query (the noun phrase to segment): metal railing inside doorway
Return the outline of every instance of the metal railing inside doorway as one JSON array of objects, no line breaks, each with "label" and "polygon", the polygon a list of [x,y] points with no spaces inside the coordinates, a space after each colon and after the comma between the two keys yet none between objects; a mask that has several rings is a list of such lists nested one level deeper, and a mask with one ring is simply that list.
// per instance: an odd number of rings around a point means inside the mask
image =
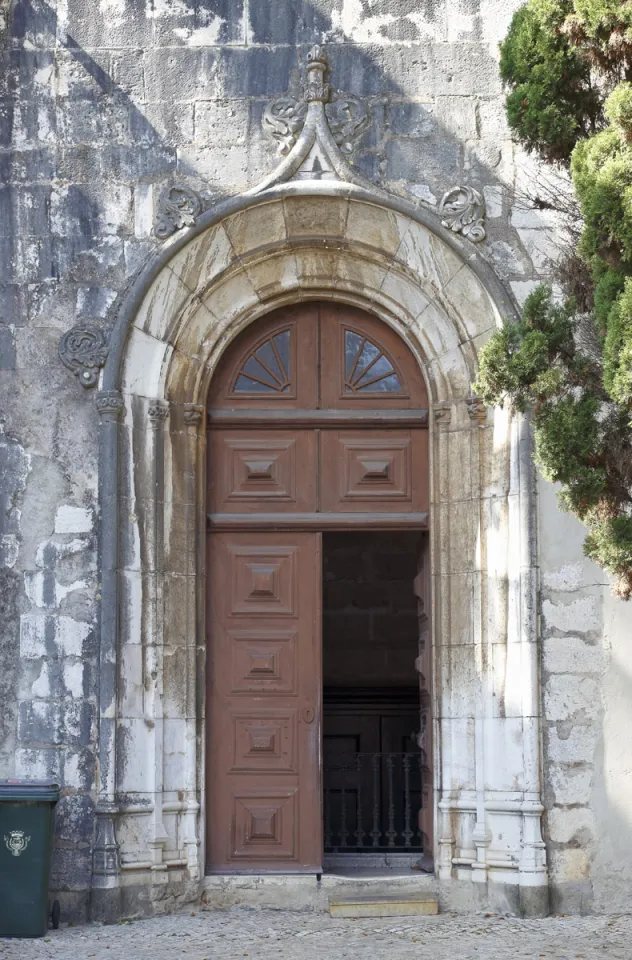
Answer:
[{"label": "metal railing inside doorway", "polygon": [[392,752],[366,753],[357,752],[325,757],[323,799],[325,853],[412,853],[423,852],[423,837],[419,827],[419,814],[422,804],[422,752],[396,753]]}]

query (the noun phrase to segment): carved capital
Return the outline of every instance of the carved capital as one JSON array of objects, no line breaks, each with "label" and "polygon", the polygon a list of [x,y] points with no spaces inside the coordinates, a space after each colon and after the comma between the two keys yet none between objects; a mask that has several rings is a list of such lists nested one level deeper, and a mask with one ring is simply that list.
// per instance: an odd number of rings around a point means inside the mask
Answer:
[{"label": "carved capital", "polygon": [[452,406],[449,404],[436,404],[433,409],[435,421],[439,424],[448,424],[451,422],[452,412]]},{"label": "carved capital", "polygon": [[456,233],[461,233],[472,242],[482,242],[486,237],[484,221],[486,211],[484,199],[480,192],[468,186],[456,186],[444,194],[439,206],[439,212],[442,224]]},{"label": "carved capital", "polygon": [[202,210],[202,202],[198,194],[186,185],[177,184],[166,188],[163,192],[158,203],[158,215],[154,231],[155,236],[159,239],[165,239],[180,229],[186,226],[193,226]]},{"label": "carved capital", "polygon": [[112,390],[101,392],[97,395],[96,402],[96,406],[99,413],[104,419],[118,419],[123,409],[124,404],[121,392]]},{"label": "carved capital", "polygon": [[85,388],[90,388],[97,384],[100,369],[104,366],[107,360],[108,352],[106,337],[103,331],[97,326],[85,323],[77,325],[62,336],[58,348],[59,356],[63,364],[74,373]]},{"label": "carved capital", "polygon": [[184,404],[184,420],[186,425],[194,427],[197,429],[201,423],[203,419],[205,409],[202,405],[190,404]]},{"label": "carved capital", "polygon": [[97,806],[95,811],[96,817],[96,834],[93,852],[93,872],[95,876],[117,876],[119,872],[119,851],[116,836],[115,819],[118,809],[115,805],[105,804]]},{"label": "carved capital", "polygon": [[165,422],[169,416],[170,410],[169,405],[161,401],[157,401],[149,405],[148,415],[150,420],[154,426],[159,426]]},{"label": "carved capital", "polygon": [[480,397],[469,397],[466,401],[469,416],[472,422],[480,426],[484,426],[487,421],[487,408]]}]

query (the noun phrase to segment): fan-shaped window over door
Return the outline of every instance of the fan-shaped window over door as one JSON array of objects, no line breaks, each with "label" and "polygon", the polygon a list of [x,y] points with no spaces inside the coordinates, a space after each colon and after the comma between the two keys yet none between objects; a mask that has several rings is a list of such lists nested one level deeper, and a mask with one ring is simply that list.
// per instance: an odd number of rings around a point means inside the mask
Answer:
[{"label": "fan-shaped window over door", "polygon": [[345,393],[383,393],[405,395],[402,382],[393,362],[383,349],[360,332],[350,329],[344,329],[345,368]]},{"label": "fan-shaped window over door", "polygon": [[290,352],[292,332],[289,328],[272,334],[256,346],[243,363],[237,374],[233,390],[236,394],[259,394],[266,393],[289,394],[291,379],[291,367]]},{"label": "fan-shaped window over door", "polygon": [[357,309],[334,304],[308,304],[282,309],[256,324],[239,338],[228,350],[213,381],[209,403],[211,409],[281,407],[307,409],[351,409],[363,407],[402,409],[426,409],[427,397],[417,364],[408,347],[386,324]]}]

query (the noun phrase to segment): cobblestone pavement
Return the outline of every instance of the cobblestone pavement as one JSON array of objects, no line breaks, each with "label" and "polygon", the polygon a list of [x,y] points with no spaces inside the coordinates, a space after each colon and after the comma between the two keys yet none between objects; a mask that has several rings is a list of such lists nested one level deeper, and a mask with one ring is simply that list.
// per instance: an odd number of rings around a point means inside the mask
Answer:
[{"label": "cobblestone pavement", "polygon": [[292,913],[281,911],[233,909],[225,911],[180,914],[110,926],[83,926],[51,931],[46,939],[33,941],[0,939],[0,960],[38,960],[43,957],[58,960],[243,960],[310,960],[322,958],[329,960],[373,960],[409,958],[420,960],[598,960],[632,960],[632,917],[563,917],[540,920],[522,920],[492,916],[451,916],[357,920],[331,919],[328,914]]}]

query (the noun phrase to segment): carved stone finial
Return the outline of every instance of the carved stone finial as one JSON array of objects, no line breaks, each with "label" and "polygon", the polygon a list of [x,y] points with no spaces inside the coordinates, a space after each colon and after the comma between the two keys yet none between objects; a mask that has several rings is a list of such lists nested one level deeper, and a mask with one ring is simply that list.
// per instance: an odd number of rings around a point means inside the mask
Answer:
[{"label": "carved stone finial", "polygon": [[97,409],[100,415],[105,418],[118,418],[124,406],[123,398],[120,392],[115,390],[101,392],[97,395],[96,402]]},{"label": "carved stone finial", "polygon": [[[365,105],[355,97],[335,92],[324,79],[329,66],[321,46],[315,45],[307,54],[307,79],[302,100],[298,100],[288,94],[275,99],[266,106],[262,120],[263,131],[277,141],[279,156],[285,156],[291,153],[307,124],[309,104],[322,104],[326,125],[335,144],[343,154],[348,156],[352,153],[354,144],[366,131],[369,121],[369,112]],[[310,115],[313,129],[315,119]],[[320,175],[312,179],[321,179]]]},{"label": "carved stone finial", "polygon": [[329,101],[331,93],[331,88],[329,84],[324,82],[325,74],[328,68],[328,64],[325,56],[320,46],[316,45],[311,48],[307,55],[307,83],[305,91],[305,100],[307,103],[319,101],[325,103]]},{"label": "carved stone finial", "polygon": [[148,415],[153,425],[160,425],[168,418],[170,410],[169,405],[161,401],[157,401],[149,405]]},{"label": "carved stone finial", "polygon": [[97,326],[85,323],[77,325],[62,336],[58,348],[59,356],[63,364],[74,373],[85,388],[90,388],[97,384],[99,376],[99,370],[105,365],[108,354],[107,342],[104,332]]},{"label": "carved stone finial", "polygon": [[159,199],[158,208],[158,217],[154,230],[155,236],[159,239],[165,239],[178,230],[186,226],[193,226],[202,210],[202,202],[199,196],[187,185],[177,184],[166,188]]},{"label": "carved stone finial", "polygon": [[487,408],[481,398],[476,396],[472,396],[466,399],[466,404],[468,409],[468,413],[473,423],[476,423],[480,426],[484,426],[487,421]]},{"label": "carved stone finial", "polygon": [[205,409],[203,406],[194,404],[185,404],[184,409],[184,420],[186,425],[191,426],[198,427],[202,421]]},{"label": "carved stone finial", "polygon": [[485,212],[485,202],[480,192],[470,186],[456,186],[444,194],[439,206],[442,225],[450,229],[455,233],[459,232],[473,242],[482,242],[486,237],[486,232],[484,224]]}]

